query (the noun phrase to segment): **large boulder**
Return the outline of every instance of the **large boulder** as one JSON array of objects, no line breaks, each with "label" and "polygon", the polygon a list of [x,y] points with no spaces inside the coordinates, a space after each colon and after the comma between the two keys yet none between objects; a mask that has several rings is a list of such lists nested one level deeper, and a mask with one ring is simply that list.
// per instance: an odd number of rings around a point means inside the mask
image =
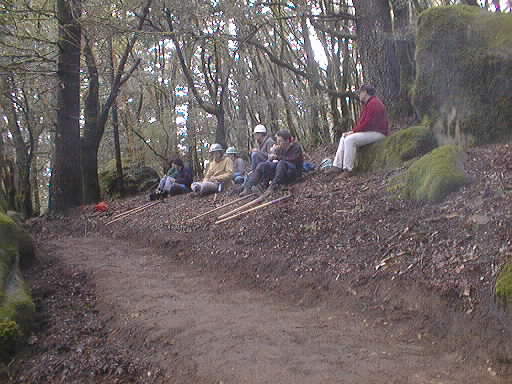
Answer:
[{"label": "large boulder", "polygon": [[380,142],[365,146],[360,149],[357,158],[356,172],[366,172],[385,169],[397,168],[411,160],[421,156],[429,152],[437,146],[436,140],[432,132],[429,127],[423,125],[419,125],[400,130]]},{"label": "large boulder", "polygon": [[35,307],[29,291],[22,278],[19,269],[19,246],[21,242],[26,240],[26,234],[20,235],[20,229],[13,220],[0,211],[0,360],[8,359],[10,355],[14,350],[16,344],[21,337],[28,334],[35,311]]},{"label": "large boulder", "polygon": [[[132,162],[128,160],[123,161],[124,190],[126,195],[131,195],[146,191],[154,186],[159,180],[159,175],[153,168],[145,166],[136,162]],[[115,197],[120,196],[120,187],[116,169],[115,161],[111,160],[100,172],[99,175],[100,187],[103,194]]]},{"label": "large boulder", "polygon": [[453,143],[465,146],[489,143],[512,138],[512,14],[501,14],[491,13],[478,7],[468,6],[433,7],[420,15],[418,22],[416,57],[416,77],[413,92],[413,103],[420,115],[431,119],[433,129],[441,144]]},{"label": "large boulder", "polygon": [[464,170],[463,165],[463,153],[460,148],[454,145],[446,145],[436,149],[413,162],[404,175],[398,176],[397,190],[402,197],[413,200],[437,202],[441,201],[449,194],[458,190],[470,181]]}]

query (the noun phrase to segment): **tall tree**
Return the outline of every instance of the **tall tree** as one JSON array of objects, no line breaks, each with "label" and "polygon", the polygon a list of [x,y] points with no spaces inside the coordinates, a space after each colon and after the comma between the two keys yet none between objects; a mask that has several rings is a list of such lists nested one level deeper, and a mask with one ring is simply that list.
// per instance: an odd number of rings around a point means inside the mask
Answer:
[{"label": "tall tree", "polygon": [[392,33],[392,23],[389,0],[359,0],[354,3],[357,19],[356,23],[357,27],[358,45],[364,72],[365,81],[375,86],[385,102],[389,107],[393,107],[398,100],[400,92],[400,87],[399,62],[395,50],[395,46]]},{"label": "tall tree", "polygon": [[52,211],[63,211],[81,205],[82,189],[80,162],[80,68],[81,46],[81,28],[79,19],[81,14],[81,0],[57,0],[57,14],[59,29],[58,45],[59,49],[58,64],[58,79],[59,83],[57,105],[57,119],[55,141],[55,162],[53,170],[52,201]]}]

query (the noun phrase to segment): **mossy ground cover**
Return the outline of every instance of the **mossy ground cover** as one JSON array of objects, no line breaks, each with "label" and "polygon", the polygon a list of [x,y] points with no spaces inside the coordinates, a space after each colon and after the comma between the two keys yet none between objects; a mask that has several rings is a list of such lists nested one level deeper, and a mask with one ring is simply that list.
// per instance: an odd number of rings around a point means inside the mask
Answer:
[{"label": "mossy ground cover", "polygon": [[[11,355],[20,336],[28,334],[35,311],[35,307],[28,289],[22,279],[18,271],[19,245],[21,239],[23,244],[25,254],[33,253],[33,248],[29,235],[16,226],[13,220],[6,215],[0,212],[0,360],[4,360]],[[27,245],[30,239],[30,246]]]},{"label": "mossy ground cover", "polygon": [[414,162],[403,176],[398,177],[397,181],[399,186],[398,191],[406,198],[414,200],[438,202],[442,200],[450,193],[456,191],[469,182],[469,180],[463,169],[462,162],[462,154],[459,148],[453,145],[446,145],[438,148]]},{"label": "mossy ground cover", "polygon": [[451,138],[458,144],[480,144],[494,142],[512,137],[512,41],[512,14],[495,14],[476,7],[464,6],[433,7],[421,14],[418,24],[416,60],[417,64],[416,77],[413,94],[413,102],[422,117],[429,116],[434,122],[434,128],[438,135]]},{"label": "mossy ground cover", "polygon": [[505,265],[500,273],[496,282],[496,295],[503,300],[508,303],[512,303],[512,263],[508,263],[510,264]]},{"label": "mossy ground cover", "polygon": [[362,172],[375,171],[375,170],[395,168],[414,158],[421,156],[429,152],[436,147],[436,140],[431,130],[425,125],[418,125],[401,130],[388,137],[380,142],[365,146],[360,149],[358,154],[356,172]]}]

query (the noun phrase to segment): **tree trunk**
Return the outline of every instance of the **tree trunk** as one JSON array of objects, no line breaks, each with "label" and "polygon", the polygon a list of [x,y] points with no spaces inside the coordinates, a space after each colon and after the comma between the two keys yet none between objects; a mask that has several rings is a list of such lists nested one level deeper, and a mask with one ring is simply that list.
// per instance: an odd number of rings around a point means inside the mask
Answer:
[{"label": "tree trunk", "polygon": [[80,142],[80,64],[81,42],[81,28],[78,19],[81,13],[81,0],[57,0],[57,10],[59,25],[59,45],[58,72],[59,86],[57,92],[57,121],[55,141],[55,162],[53,172],[53,189],[52,210],[57,211],[65,211],[70,208],[79,206],[81,202],[81,195]]},{"label": "tree trunk", "polygon": [[12,137],[15,149],[15,163],[14,188],[16,192],[15,205],[15,210],[20,212],[26,217],[32,216],[32,195],[30,181],[30,168],[31,164],[27,147],[22,134],[21,129],[18,123],[19,120],[14,102],[11,98],[14,92],[10,84],[10,80],[4,76],[0,76],[0,105],[7,117],[7,127]]},{"label": "tree trunk", "polygon": [[35,154],[37,151],[38,146],[36,142],[34,149],[34,155],[32,159],[32,163],[30,175],[30,180],[33,196],[33,216],[40,216],[41,212],[41,205],[39,189],[38,166],[37,156]]},{"label": "tree trunk", "polygon": [[365,82],[374,86],[377,90],[377,94],[381,96],[385,104],[392,109],[399,99],[400,89],[400,84],[399,63],[395,51],[395,47],[392,34],[392,25],[390,9],[388,0],[359,0],[354,3],[357,19],[356,23],[359,47]]},{"label": "tree trunk", "polygon": [[86,59],[89,80],[88,85],[88,91],[85,103],[84,113],[85,117],[85,123],[83,135],[81,139],[81,164],[83,196],[83,204],[90,204],[98,202],[100,198],[100,191],[98,175],[98,167],[97,154],[101,138],[101,136],[98,131],[98,118],[100,109],[99,100],[99,82],[98,73],[94,57],[89,42],[87,41],[84,48],[84,52]]},{"label": "tree trunk", "polygon": [[112,120],[114,139],[116,168],[119,191],[121,196],[125,195],[124,194],[124,178],[122,164],[121,151],[119,133],[119,129],[118,110],[117,103],[118,102],[114,101],[112,107]]}]

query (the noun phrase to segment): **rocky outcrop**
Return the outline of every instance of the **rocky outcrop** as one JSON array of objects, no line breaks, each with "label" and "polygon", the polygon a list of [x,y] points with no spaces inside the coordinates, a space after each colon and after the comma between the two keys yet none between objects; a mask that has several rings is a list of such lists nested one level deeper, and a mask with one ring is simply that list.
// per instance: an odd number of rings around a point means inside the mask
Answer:
[{"label": "rocky outcrop", "polygon": [[401,130],[381,141],[361,148],[358,153],[357,160],[356,172],[368,172],[383,169],[390,169],[399,167],[413,159],[421,156],[429,152],[437,146],[436,141],[432,132],[427,126],[420,125]]},{"label": "rocky outcrop", "polygon": [[[146,191],[154,186],[159,180],[159,175],[154,169],[134,162],[124,161],[123,163],[124,189],[125,195],[131,195]],[[119,181],[117,177],[115,162],[112,161],[107,164],[107,166],[99,172],[100,187],[103,195],[107,195],[113,197],[118,197],[120,194],[120,188]]]},{"label": "rocky outcrop", "polygon": [[441,144],[456,144],[464,146],[484,144],[512,138],[512,14],[495,14],[473,6],[433,7],[420,15],[416,41],[416,77],[413,92],[413,103],[421,117],[429,119],[435,134]]}]

